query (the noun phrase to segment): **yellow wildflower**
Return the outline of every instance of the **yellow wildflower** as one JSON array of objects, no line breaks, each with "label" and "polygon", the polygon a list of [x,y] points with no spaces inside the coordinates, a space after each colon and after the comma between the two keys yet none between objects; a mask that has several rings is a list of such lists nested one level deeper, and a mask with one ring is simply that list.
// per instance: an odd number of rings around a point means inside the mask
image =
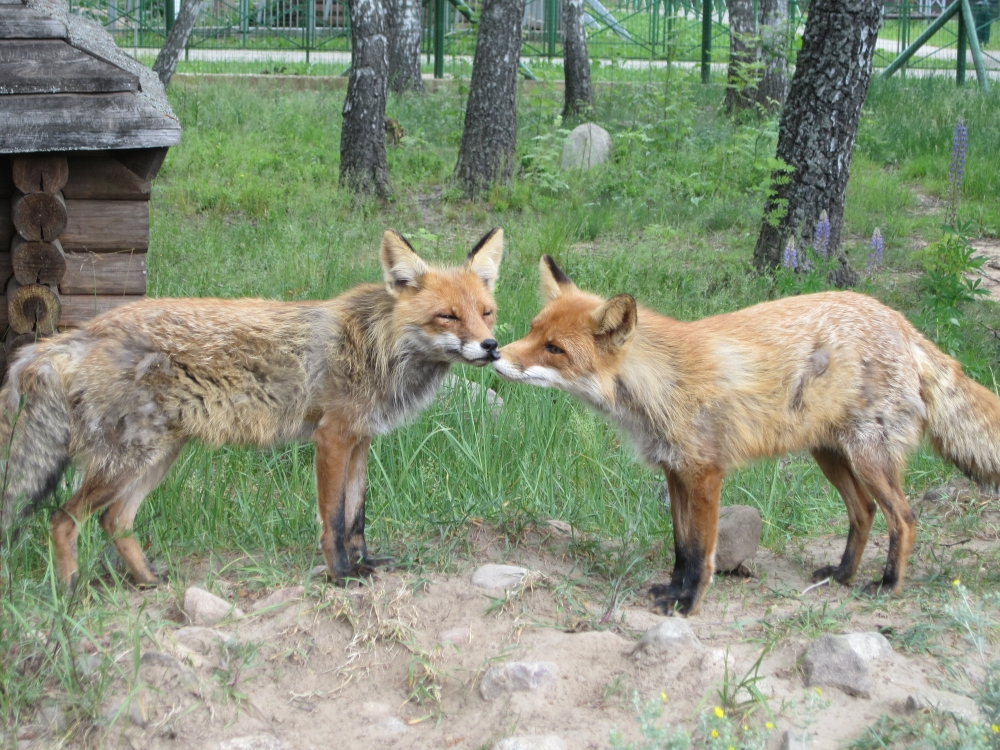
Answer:
[{"label": "yellow wildflower", "polygon": [[715,716],[718,718],[723,718],[724,716],[724,710],[720,707],[716,706],[714,709]]},{"label": "yellow wildflower", "polygon": [[711,734],[712,738],[716,738],[719,736],[717,730],[713,729],[712,731],[711,729]]}]

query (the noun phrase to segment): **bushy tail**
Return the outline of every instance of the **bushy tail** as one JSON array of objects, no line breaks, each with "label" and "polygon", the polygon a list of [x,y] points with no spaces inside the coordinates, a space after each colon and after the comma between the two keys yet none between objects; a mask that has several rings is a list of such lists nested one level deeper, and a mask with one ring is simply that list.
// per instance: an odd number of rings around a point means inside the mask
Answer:
[{"label": "bushy tail", "polygon": [[37,507],[38,503],[53,492],[69,460],[70,432],[70,415],[67,395],[56,363],[36,346],[29,346],[22,351],[11,367],[7,381],[0,393],[0,491],[0,526],[6,527],[18,524]]},{"label": "bushy tail", "polygon": [[1000,485],[1000,399],[991,391],[964,375],[959,364],[939,350],[927,340],[921,340],[918,353],[922,397],[927,409],[927,431],[935,450],[978,484],[995,488]]}]

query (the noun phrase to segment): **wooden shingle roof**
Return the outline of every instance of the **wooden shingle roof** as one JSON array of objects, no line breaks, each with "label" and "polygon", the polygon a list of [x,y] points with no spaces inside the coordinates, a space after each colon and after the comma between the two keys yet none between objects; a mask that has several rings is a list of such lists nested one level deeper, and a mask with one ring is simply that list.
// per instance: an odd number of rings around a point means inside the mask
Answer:
[{"label": "wooden shingle roof", "polygon": [[167,102],[163,88],[154,73],[118,49],[110,35],[96,23],[71,14],[62,0],[0,0],[0,153],[83,150],[162,148],[180,143],[181,129]]}]

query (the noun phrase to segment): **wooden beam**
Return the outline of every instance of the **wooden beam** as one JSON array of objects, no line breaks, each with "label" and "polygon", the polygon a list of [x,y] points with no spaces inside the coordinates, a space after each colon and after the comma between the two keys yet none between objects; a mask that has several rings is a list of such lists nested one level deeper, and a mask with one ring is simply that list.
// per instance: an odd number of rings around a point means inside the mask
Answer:
[{"label": "wooden beam", "polygon": [[68,176],[68,161],[65,153],[40,153],[38,154],[20,154],[13,157],[12,178],[15,186],[23,193],[28,194],[38,192],[54,194],[58,192],[65,186]]},{"label": "wooden beam", "polygon": [[25,239],[33,241],[41,240],[50,241],[59,237],[67,225],[67,208],[61,194],[38,193],[22,194],[16,191],[11,200],[11,217],[15,230]]},{"label": "wooden beam", "polygon": [[172,146],[180,142],[181,130],[179,121],[155,108],[141,97],[130,92],[123,93],[6,95],[0,110],[0,132],[4,133],[4,148],[10,152],[86,150],[145,148]]},{"label": "wooden beam", "polygon": [[0,39],[25,39],[30,40],[54,38],[67,38],[68,34],[66,25],[58,19],[21,5],[4,4],[0,4]]},{"label": "wooden beam", "polygon": [[69,179],[63,190],[64,197],[68,200],[148,200],[150,196],[151,184],[150,180],[142,178],[130,170],[108,152],[76,152],[68,155],[69,171]]},{"label": "wooden beam", "polygon": [[13,276],[6,285],[7,311],[10,328],[19,333],[24,334],[36,331],[43,334],[55,333],[59,325],[61,308],[58,294],[47,286],[39,284],[20,285]]},{"label": "wooden beam", "polygon": [[10,245],[10,241],[14,233],[14,228],[11,219],[11,208],[9,200],[0,200],[0,252],[8,252]]},{"label": "wooden beam", "polygon": [[165,146],[156,148],[145,148],[117,150],[111,152],[112,156],[141,179],[152,180],[156,176],[162,165],[168,150]]},{"label": "wooden beam", "polygon": [[18,282],[23,285],[38,283],[43,284],[58,284],[65,274],[67,267],[65,254],[58,238],[50,242],[42,241],[29,242],[16,234],[11,243],[10,257],[14,275]]},{"label": "wooden beam", "polygon": [[[9,252],[0,252],[0,290],[5,289],[7,282],[13,273],[11,256]],[[3,304],[3,310],[6,311],[6,306]]]},{"label": "wooden beam", "polygon": [[0,94],[86,93],[103,92],[137,91],[139,87],[138,76],[72,46],[62,39],[33,39],[29,40],[8,40],[3,42],[3,50],[0,56]]},{"label": "wooden beam", "polygon": [[75,295],[61,297],[62,311],[59,325],[61,329],[78,327],[97,315],[129,303],[146,299],[140,296],[94,295]]},{"label": "wooden beam", "polygon": [[66,226],[59,238],[66,251],[79,250],[97,252],[112,250],[118,251],[130,249],[145,250],[149,244],[149,205],[147,201],[101,200],[71,200],[66,202],[67,216]]},{"label": "wooden beam", "polygon": [[145,295],[147,288],[146,257],[144,253],[68,253],[66,259],[66,272],[59,285],[61,295],[92,295]]}]

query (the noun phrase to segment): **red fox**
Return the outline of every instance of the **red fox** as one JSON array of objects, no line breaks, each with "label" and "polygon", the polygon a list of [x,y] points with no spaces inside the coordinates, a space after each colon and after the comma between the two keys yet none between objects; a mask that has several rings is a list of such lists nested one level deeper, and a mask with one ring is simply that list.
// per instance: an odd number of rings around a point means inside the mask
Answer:
[{"label": "red fox", "polygon": [[462,267],[436,270],[423,261],[399,233],[385,231],[380,253],[385,285],[363,284],[329,301],[291,303],[260,300],[152,299],[130,304],[94,318],[83,327],[25,347],[13,363],[0,396],[0,445],[6,447],[1,512],[8,523],[28,513],[53,491],[70,460],[84,473],[80,489],[50,518],[57,570],[60,581],[72,587],[77,574],[76,542],[81,524],[95,511],[137,584],[158,582],[130,530],[142,499],[162,481],[186,441],[263,446],[308,438],[316,445],[315,467],[322,547],[330,576],[338,579],[367,573],[384,561],[369,555],[365,540],[366,467],[371,438],[388,432],[429,405],[452,362],[482,366],[496,358],[494,289],[503,250],[503,230],[493,229],[472,249]]},{"label": "red fox", "polygon": [[721,485],[724,473],[751,460],[808,449],[846,504],[850,527],[842,562],[816,570],[813,578],[849,582],[858,568],[878,503],[889,528],[889,550],[882,578],[866,588],[872,593],[900,590],[915,534],[915,519],[902,490],[901,473],[907,456],[927,434],[936,451],[978,482],[996,484],[1000,477],[1000,399],[964,375],[959,365],[926,340],[902,315],[867,296],[849,292],[832,292],[792,297],[693,322],[676,321],[639,306],[627,293],[605,300],[578,289],[547,255],[540,262],[542,307],[525,338],[502,347],[493,368],[507,380],[564,389],[619,424],[632,439],[641,458],[664,472],[670,493],[676,563],[669,584],[651,587],[656,606],[665,613],[696,614],[713,573]]}]

